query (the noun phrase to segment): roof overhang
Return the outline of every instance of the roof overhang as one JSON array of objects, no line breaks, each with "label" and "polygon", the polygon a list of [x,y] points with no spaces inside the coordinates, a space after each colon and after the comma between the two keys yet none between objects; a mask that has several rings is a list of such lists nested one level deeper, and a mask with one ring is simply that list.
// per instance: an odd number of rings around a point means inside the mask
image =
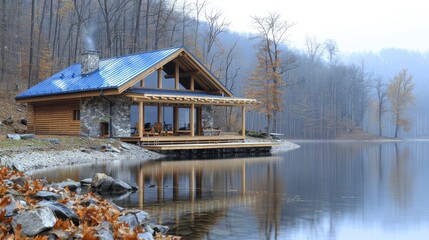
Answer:
[{"label": "roof overhang", "polygon": [[107,89],[105,90],[92,91],[73,93],[62,94],[48,95],[38,96],[26,98],[16,98],[16,102],[21,103],[41,102],[48,101],[60,100],[73,99],[85,97],[105,96],[112,95],[116,95],[120,92],[116,89]]},{"label": "roof overhang", "polygon": [[159,103],[170,104],[192,104],[205,105],[228,106],[242,106],[247,105],[256,104],[259,102],[255,99],[239,98],[234,97],[200,96],[192,96],[184,94],[182,95],[155,94],[143,94],[129,93],[125,93],[125,96],[129,97],[135,102]]}]

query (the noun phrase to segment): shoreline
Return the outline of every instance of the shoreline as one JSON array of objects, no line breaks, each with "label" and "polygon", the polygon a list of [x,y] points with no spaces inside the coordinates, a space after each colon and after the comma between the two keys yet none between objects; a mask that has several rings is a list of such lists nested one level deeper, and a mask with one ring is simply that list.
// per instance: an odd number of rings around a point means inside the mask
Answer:
[{"label": "shoreline", "polygon": [[0,155],[0,165],[6,166],[12,169],[24,172],[28,172],[34,170],[64,166],[69,166],[83,164],[90,164],[114,161],[137,160],[147,161],[159,159],[165,157],[165,155],[147,150],[133,144],[121,143],[122,149],[112,148],[115,150],[109,151],[102,151],[86,148],[62,150],[38,150],[28,149],[21,151],[17,150],[11,151],[3,155]]},{"label": "shoreline", "polygon": [[[29,147],[6,149],[0,149],[0,164],[19,171],[26,172],[42,169],[52,168],[62,166],[68,166],[84,164],[90,164],[108,162],[117,160],[121,161],[130,160],[135,160],[148,161],[160,159],[166,156],[156,152],[150,151],[136,145],[117,141],[115,143],[117,147],[110,146],[109,142],[104,144],[110,149],[97,150],[90,146],[82,147],[73,147],[64,149]],[[266,139],[261,139],[249,137],[245,142],[275,142],[280,144],[272,148],[271,153],[276,154],[285,152],[301,147],[290,141],[283,139],[274,140]]]}]

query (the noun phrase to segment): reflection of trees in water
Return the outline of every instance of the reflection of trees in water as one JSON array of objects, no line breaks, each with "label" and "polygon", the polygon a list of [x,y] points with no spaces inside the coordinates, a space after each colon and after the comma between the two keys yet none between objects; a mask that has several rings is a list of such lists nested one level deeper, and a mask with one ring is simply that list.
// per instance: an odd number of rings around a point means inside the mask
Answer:
[{"label": "reflection of trees in water", "polygon": [[272,238],[277,239],[279,231],[279,227],[281,219],[283,201],[283,179],[281,173],[276,170],[276,164],[268,164],[260,167],[260,175],[252,177],[251,185],[251,189],[256,192],[262,194],[257,204],[253,205],[252,209],[257,216],[258,226],[260,234],[263,234],[264,239],[270,239]]},{"label": "reflection of trees in water", "polygon": [[400,208],[405,209],[409,206],[411,199],[413,191],[412,186],[413,188],[413,175],[410,169],[409,162],[409,156],[410,154],[409,149],[406,145],[404,149],[400,149],[397,143],[395,143],[395,153],[393,157],[393,165],[391,169],[390,185],[391,193],[395,202]]}]

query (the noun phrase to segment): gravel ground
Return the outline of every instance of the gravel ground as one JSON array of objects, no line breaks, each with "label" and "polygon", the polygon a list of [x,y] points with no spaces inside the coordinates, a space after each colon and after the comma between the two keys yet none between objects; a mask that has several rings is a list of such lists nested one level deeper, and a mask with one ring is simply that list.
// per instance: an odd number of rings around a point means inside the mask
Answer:
[{"label": "gravel ground", "polygon": [[[108,151],[102,151],[84,148],[67,150],[43,150],[27,149],[19,151],[14,151],[0,154],[0,165],[8,166],[24,172],[31,170],[45,168],[55,167],[65,165],[71,165],[93,163],[103,162],[117,160],[154,160],[164,157],[164,155],[143,149],[135,145],[122,143],[120,149],[114,147]],[[279,145],[272,148],[272,153],[275,154],[280,153],[299,148],[299,145],[293,143],[283,139],[277,140],[271,140],[255,138],[247,138],[245,142],[262,142],[271,141],[279,143]]]},{"label": "gravel ground", "polygon": [[145,150],[135,145],[122,143],[122,149],[115,149],[115,151],[101,151],[90,149],[61,150],[27,151],[10,153],[6,155],[1,155],[0,158],[1,165],[4,165],[15,168],[20,171],[27,171],[37,169],[53,167],[64,165],[70,165],[92,163],[103,162],[117,160],[155,160],[164,157],[164,155]]}]

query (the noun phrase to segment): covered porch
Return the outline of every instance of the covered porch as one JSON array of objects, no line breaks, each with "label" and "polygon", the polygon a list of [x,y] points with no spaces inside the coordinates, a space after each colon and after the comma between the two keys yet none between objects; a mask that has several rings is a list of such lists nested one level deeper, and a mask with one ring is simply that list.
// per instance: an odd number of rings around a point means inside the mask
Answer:
[{"label": "covered porch", "polygon": [[[246,105],[255,103],[256,101],[252,99],[248,99],[213,95],[203,92],[180,90],[152,89],[134,88],[126,92],[126,96],[131,98],[133,104],[131,114],[131,136],[120,139],[127,142],[137,142],[144,145],[186,144],[232,143],[243,142],[245,138],[245,124]],[[220,126],[215,126],[203,116],[204,109],[211,106],[239,107],[241,110],[241,134],[227,135],[221,131]]]}]

